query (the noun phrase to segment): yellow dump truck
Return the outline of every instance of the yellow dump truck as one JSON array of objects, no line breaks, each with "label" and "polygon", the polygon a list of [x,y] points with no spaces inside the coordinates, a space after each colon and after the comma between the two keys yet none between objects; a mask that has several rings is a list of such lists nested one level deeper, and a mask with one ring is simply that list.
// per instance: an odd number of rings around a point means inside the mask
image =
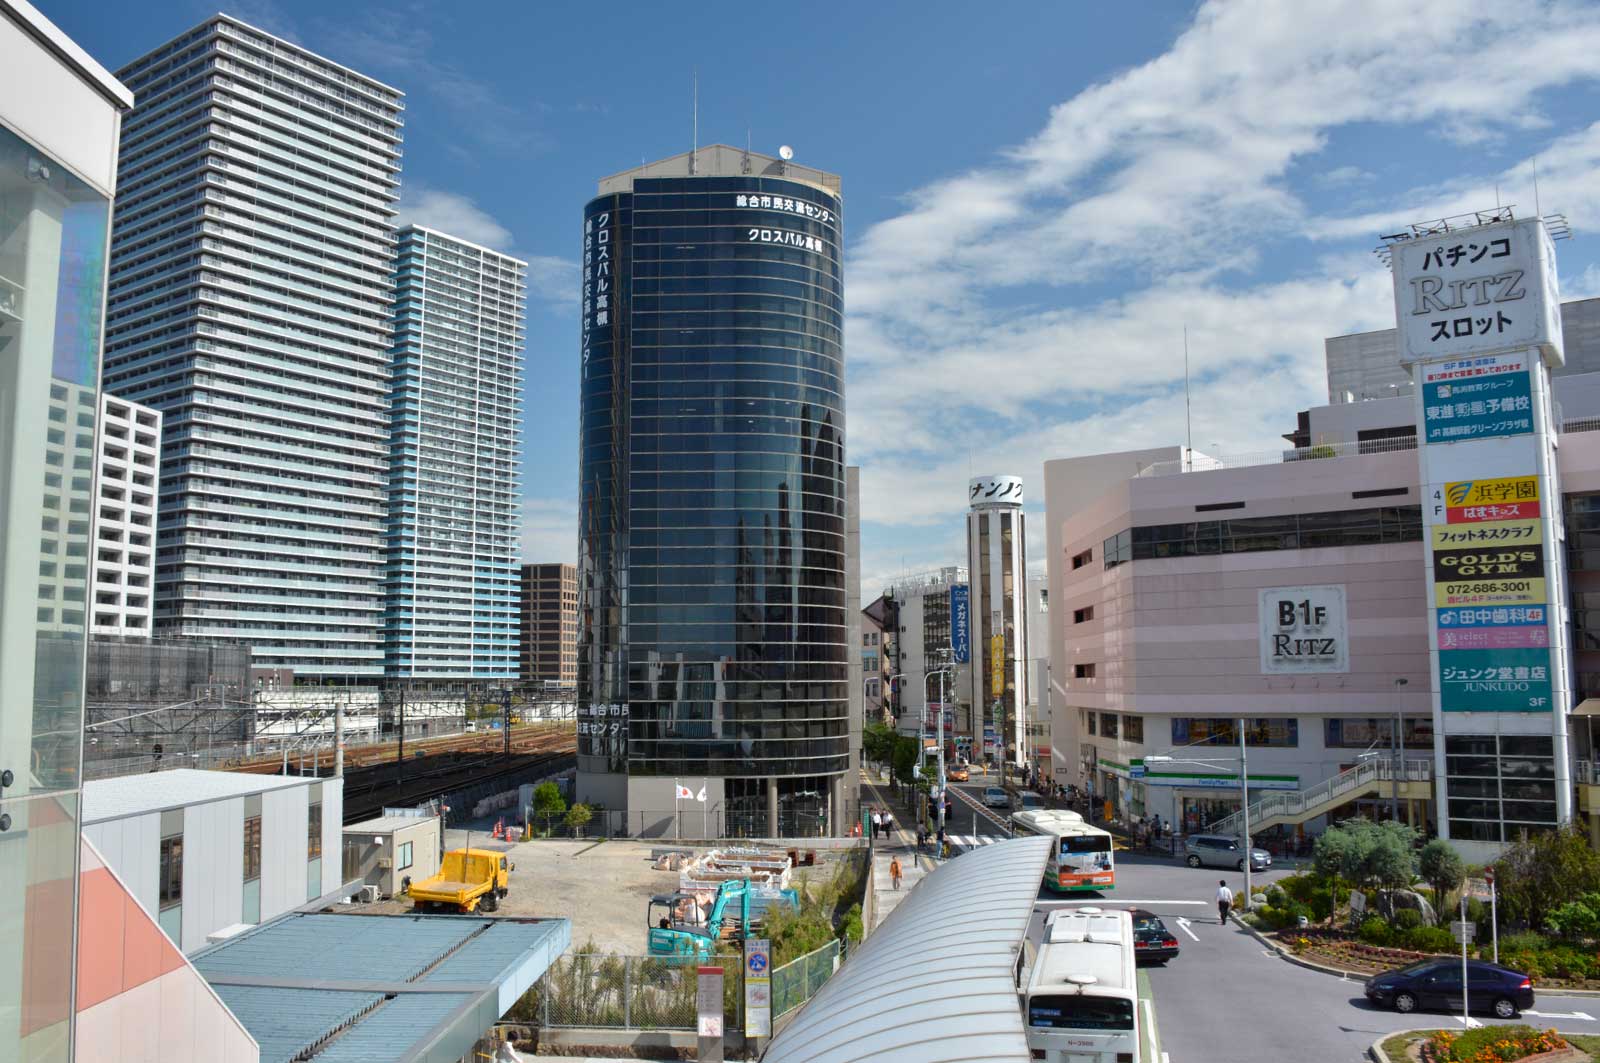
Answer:
[{"label": "yellow dump truck", "polygon": [[410,895],[416,912],[446,911],[468,913],[481,909],[490,912],[497,911],[499,900],[508,893],[508,872],[512,867],[504,853],[479,849],[458,849],[446,853],[439,873],[410,887]]}]

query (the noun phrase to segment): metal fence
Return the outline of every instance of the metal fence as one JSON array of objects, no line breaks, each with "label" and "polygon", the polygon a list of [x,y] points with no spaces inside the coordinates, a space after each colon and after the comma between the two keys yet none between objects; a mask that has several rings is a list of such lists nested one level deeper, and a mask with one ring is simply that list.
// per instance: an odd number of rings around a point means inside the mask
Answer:
[{"label": "metal fence", "polygon": [[776,1019],[808,1001],[837,969],[842,959],[840,941],[836,939],[824,946],[773,970],[771,976],[772,1018]]},{"label": "metal fence", "polygon": [[[649,957],[577,953],[557,960],[529,994],[537,998],[522,1016],[547,1028],[573,1027],[592,1028],[687,1030],[697,1029],[697,964]],[[741,1028],[743,994],[742,965],[738,956],[728,954],[709,961],[725,970],[724,1013],[728,1028]]]}]

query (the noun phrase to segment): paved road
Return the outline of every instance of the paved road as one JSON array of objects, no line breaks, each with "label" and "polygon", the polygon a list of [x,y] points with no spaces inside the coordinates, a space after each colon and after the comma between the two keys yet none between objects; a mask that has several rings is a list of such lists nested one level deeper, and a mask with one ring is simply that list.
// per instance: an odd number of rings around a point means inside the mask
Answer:
[{"label": "paved road", "polygon": [[[1460,1027],[1460,1017],[1440,1013],[1406,1016],[1367,1005],[1360,978],[1345,980],[1286,962],[1236,925],[1219,926],[1213,900],[1217,879],[1226,879],[1236,894],[1242,892],[1243,876],[1237,872],[1187,868],[1173,858],[1118,851],[1116,890],[1102,896],[1062,896],[1041,889],[1032,937],[1037,940],[1044,913],[1061,906],[1102,904],[1137,905],[1159,914],[1180,939],[1182,954],[1166,966],[1148,969],[1167,1063],[1282,1063],[1285,1059],[1315,1063],[1352,1063],[1365,1059],[1368,1046],[1381,1035],[1419,1026]],[[988,844],[1004,836],[1003,813],[985,815],[977,800],[994,779],[975,776],[971,783],[951,785],[958,792],[951,833],[958,846]],[[1600,1033],[1600,998],[1540,994],[1534,1011],[1523,1022],[1571,1031]],[[1257,887],[1291,872],[1282,869],[1253,876]]]}]

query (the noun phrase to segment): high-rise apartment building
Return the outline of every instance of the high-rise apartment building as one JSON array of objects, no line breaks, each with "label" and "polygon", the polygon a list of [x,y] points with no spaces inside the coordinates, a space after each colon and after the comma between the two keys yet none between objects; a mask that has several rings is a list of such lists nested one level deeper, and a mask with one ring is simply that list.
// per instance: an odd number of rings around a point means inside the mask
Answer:
[{"label": "high-rise apartment building", "polygon": [[584,211],[581,354],[578,738],[579,796],[627,814],[631,833],[671,830],[676,779],[693,781],[706,806],[694,805],[692,829],[781,833],[844,829],[849,807],[843,792],[859,722],[859,691],[849,690],[857,650],[848,606],[840,192],[837,175],[719,144],[604,178]]},{"label": "high-rise apartment building", "polygon": [[520,678],[523,683],[569,690],[575,687],[577,676],[577,634],[578,592],[576,567],[568,564],[523,564],[521,571]]},{"label": "high-rise apartment building", "polygon": [[[74,1013],[87,1003],[75,991],[86,645],[90,620],[85,603],[92,541],[94,443],[118,125],[133,96],[29,4],[0,0],[0,897],[0,1059],[22,1063],[65,1063],[74,1058]],[[80,1044],[75,1058],[103,1058],[102,1045]]]},{"label": "high-rise apartment building", "polygon": [[[161,429],[161,412],[102,392],[100,399],[100,437],[97,458],[98,497],[93,521],[95,536],[92,575],[91,629],[95,635],[148,635],[151,629],[154,578],[156,498]],[[51,418],[73,416],[64,398],[52,399]]]},{"label": "high-rise apartment building", "polygon": [[400,230],[395,265],[394,360],[391,390],[386,594],[383,641],[385,674],[401,679],[450,681],[510,679],[517,675],[518,601],[517,518],[519,507],[526,262],[418,225]]},{"label": "high-rise apartment building", "polygon": [[303,677],[379,677],[383,671],[384,522],[388,448],[394,205],[398,187],[402,93],[225,15],[217,15],[123,68],[119,74],[139,101],[122,127],[104,377],[106,388],[164,414],[158,524],[155,627],[158,633],[229,638],[249,642],[260,666],[290,668]]}]

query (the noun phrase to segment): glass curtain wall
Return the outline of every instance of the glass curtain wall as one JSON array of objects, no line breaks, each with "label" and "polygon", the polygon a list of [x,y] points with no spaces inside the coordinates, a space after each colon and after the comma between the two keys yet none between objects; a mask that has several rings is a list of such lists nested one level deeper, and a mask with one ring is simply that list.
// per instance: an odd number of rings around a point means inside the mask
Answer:
[{"label": "glass curtain wall", "polygon": [[0,125],[0,785],[0,995],[0,1059],[34,1061],[69,1059],[81,760],[87,588],[109,201],[35,146]]}]

